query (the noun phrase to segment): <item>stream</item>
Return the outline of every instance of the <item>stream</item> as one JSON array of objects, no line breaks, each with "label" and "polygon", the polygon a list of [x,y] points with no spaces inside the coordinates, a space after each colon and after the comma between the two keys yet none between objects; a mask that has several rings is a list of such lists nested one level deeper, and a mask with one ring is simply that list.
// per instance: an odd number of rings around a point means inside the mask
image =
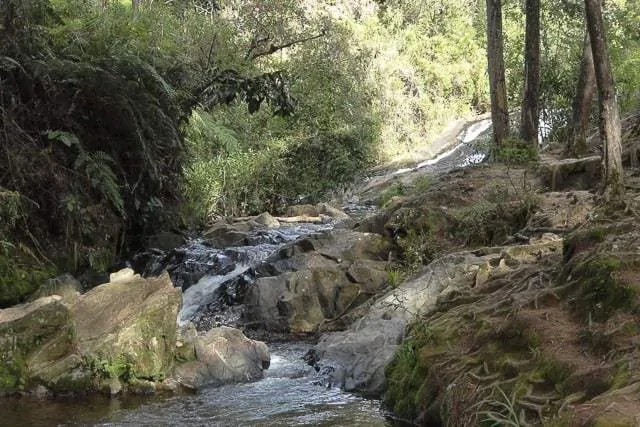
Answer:
[{"label": "stream", "polygon": [[[81,425],[114,426],[391,426],[398,424],[381,410],[380,401],[369,399],[327,386],[321,375],[305,363],[302,358],[312,345],[307,343],[288,342],[284,343],[269,343],[272,364],[261,381],[204,389],[196,394],[142,397],[123,396],[111,399],[99,396],[41,402],[17,398],[0,399],[0,426],[68,426]],[[300,237],[330,229],[334,224],[287,224],[278,229],[253,233],[256,242],[250,246],[216,249],[200,239],[193,240],[169,254],[152,254],[144,260],[145,272],[150,275],[168,268],[175,283],[184,287],[183,307],[178,317],[179,326],[193,321],[199,330],[203,331],[220,324],[238,327],[242,310],[239,293],[243,284],[251,282],[254,268],[285,245]],[[395,171],[391,174],[401,174],[424,168],[433,169],[434,173],[481,162],[486,155],[471,144],[481,134],[486,135],[489,125],[487,119],[470,125],[459,135],[453,148],[434,159],[423,162],[412,168]],[[194,283],[179,283],[189,276]]]}]

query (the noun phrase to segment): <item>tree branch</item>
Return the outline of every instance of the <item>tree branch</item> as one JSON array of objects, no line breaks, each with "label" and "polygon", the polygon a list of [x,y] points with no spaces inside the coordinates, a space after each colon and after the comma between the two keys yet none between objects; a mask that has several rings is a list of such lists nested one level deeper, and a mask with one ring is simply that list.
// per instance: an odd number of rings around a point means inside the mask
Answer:
[{"label": "tree branch", "polygon": [[267,49],[262,51],[257,51],[255,50],[260,42],[268,41],[268,38],[263,38],[260,40],[254,41],[245,56],[245,59],[253,60],[259,57],[270,55],[278,51],[297,44],[303,43],[317,39],[322,37],[326,35],[326,30],[322,29],[320,33],[315,35],[287,42],[279,45],[275,45],[272,43],[269,44]]}]

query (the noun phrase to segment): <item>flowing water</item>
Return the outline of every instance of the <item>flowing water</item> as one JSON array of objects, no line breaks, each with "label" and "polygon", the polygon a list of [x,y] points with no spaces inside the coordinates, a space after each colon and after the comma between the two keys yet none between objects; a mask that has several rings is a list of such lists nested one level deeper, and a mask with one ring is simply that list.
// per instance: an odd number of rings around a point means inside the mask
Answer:
[{"label": "flowing water", "polygon": [[[379,401],[368,399],[327,386],[320,375],[301,358],[312,347],[308,343],[269,343],[272,364],[261,381],[205,389],[196,394],[152,397],[121,397],[110,399],[98,396],[41,402],[30,399],[0,399],[0,426],[67,426],[82,425],[113,426],[390,426],[399,424],[381,411]],[[233,309],[233,292],[239,280],[251,280],[252,268],[298,237],[332,228],[331,224],[314,225],[299,224],[255,233],[255,245],[221,250],[212,248],[199,240],[192,241],[177,251],[179,261],[165,255],[152,259],[147,265],[152,271],[167,268],[166,262],[173,262],[174,274],[185,265],[200,272],[217,265],[219,274],[205,274],[183,293],[183,307],[177,320],[181,326],[193,320],[201,331],[217,323],[236,325],[240,319],[241,309]],[[484,161],[485,153],[474,143],[479,135],[486,135],[489,121],[480,121],[468,127],[459,135],[455,147],[434,159],[423,162],[410,169],[398,170],[395,175],[428,167],[437,172]]]},{"label": "flowing water", "polygon": [[108,399],[97,397],[43,403],[25,399],[11,399],[0,401],[0,426],[76,426],[80,425],[111,426],[370,426],[391,426],[392,422],[381,412],[379,402],[343,392],[335,388],[327,388],[314,370],[303,362],[300,356],[308,349],[307,345],[298,343],[272,344],[272,362],[262,381],[206,389],[197,394],[166,397]]}]

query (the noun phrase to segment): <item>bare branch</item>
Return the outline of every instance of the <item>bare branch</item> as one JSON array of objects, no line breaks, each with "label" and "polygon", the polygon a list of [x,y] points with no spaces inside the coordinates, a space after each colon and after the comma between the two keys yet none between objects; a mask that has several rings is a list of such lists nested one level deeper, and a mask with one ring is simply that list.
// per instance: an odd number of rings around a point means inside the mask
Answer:
[{"label": "bare branch", "polygon": [[270,40],[268,37],[262,37],[258,39],[253,40],[250,47],[245,56],[245,59],[253,60],[259,57],[270,55],[276,52],[296,44],[304,43],[310,41],[320,38],[326,35],[326,30],[323,28],[319,34],[303,38],[290,41],[279,45],[275,45],[271,42],[266,49],[261,51],[256,51],[256,49],[260,43]]}]

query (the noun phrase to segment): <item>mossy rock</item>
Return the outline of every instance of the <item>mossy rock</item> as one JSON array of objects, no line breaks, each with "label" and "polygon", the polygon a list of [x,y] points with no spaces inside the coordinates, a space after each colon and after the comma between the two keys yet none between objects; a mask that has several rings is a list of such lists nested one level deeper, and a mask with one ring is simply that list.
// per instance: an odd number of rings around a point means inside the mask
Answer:
[{"label": "mossy rock", "polygon": [[52,296],[40,299],[33,303],[14,307],[0,311],[0,394],[14,392],[27,387],[34,370],[37,371],[40,366],[49,364],[71,352],[73,346],[74,338],[72,331],[72,317],[68,308],[62,303],[60,296]]}]

